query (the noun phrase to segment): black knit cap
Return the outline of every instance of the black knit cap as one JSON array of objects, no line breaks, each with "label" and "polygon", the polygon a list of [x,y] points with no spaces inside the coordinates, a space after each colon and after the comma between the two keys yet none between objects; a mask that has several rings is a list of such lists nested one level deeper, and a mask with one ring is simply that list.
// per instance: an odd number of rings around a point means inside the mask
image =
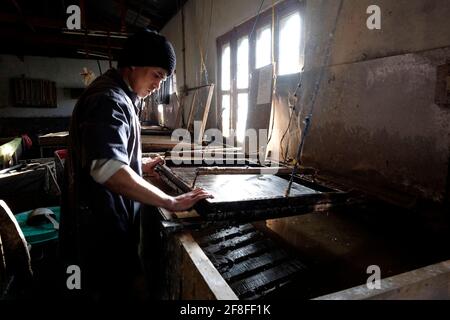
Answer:
[{"label": "black knit cap", "polygon": [[127,39],[118,59],[118,68],[133,66],[145,66],[160,67],[166,70],[169,77],[173,72],[176,65],[176,57],[174,49],[171,43],[162,35],[146,28],[131,36]]}]

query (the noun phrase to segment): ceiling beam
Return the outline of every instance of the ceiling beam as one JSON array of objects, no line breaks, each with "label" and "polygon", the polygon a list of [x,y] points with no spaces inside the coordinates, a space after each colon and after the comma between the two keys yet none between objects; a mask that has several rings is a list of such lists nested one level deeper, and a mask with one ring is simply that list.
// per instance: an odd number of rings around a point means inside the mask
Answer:
[{"label": "ceiling beam", "polygon": [[[62,19],[54,19],[35,16],[24,16],[24,18],[32,24],[36,28],[57,29],[61,30],[66,28],[66,21]],[[9,24],[17,24],[19,18],[17,15],[8,13],[0,12],[0,22],[4,24],[4,23]],[[94,30],[103,31],[110,31],[119,32],[121,28],[114,29],[104,25],[105,24],[90,23],[89,27]]]},{"label": "ceiling beam", "polygon": [[22,20],[25,24],[32,32],[36,32],[36,31],[33,26],[30,22],[24,15],[22,10],[20,6],[16,0],[11,0],[9,1],[13,4]]},{"label": "ceiling beam", "polygon": [[[7,42],[10,46],[24,47],[29,46],[35,46],[38,48],[44,45],[59,46],[67,48],[82,49],[86,47],[94,49],[105,49],[105,53],[109,49],[117,51],[121,49],[124,39],[111,39],[111,44],[109,47],[105,37],[104,41],[99,41],[99,38],[83,38],[79,37],[75,38],[68,36],[64,37],[59,34],[52,35],[34,34],[27,33],[12,29],[4,29],[0,29],[0,39]],[[55,51],[59,49],[54,46]]]}]

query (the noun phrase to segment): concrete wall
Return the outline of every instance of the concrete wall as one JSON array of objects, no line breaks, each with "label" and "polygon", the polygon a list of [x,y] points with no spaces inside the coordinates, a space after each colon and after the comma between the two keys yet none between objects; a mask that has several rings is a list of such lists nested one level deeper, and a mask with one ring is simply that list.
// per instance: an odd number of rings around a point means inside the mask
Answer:
[{"label": "concrete wall", "polygon": [[[340,1],[320,0],[307,0],[304,15],[306,32],[305,67],[297,110],[301,111],[300,122],[295,119],[287,139],[282,140],[284,147],[290,146],[288,154],[291,158],[295,155],[303,126],[301,121],[311,108],[311,100],[316,96],[311,129],[307,137],[302,160],[304,164],[338,176],[347,178],[364,186],[432,199],[440,201],[444,198],[450,149],[450,110],[437,106],[434,102],[436,67],[450,58],[449,48],[450,44],[450,3],[446,0],[376,0],[343,0],[338,19],[335,23]],[[198,43],[208,52],[206,65],[211,81],[215,81],[217,55],[215,45],[216,38],[255,15],[261,1],[191,0],[185,5],[186,27],[186,84],[191,87],[200,84],[200,58]],[[281,137],[287,126],[289,115],[286,97],[294,92],[299,79],[298,74],[278,78],[274,132],[269,149],[278,154]],[[181,16],[179,12],[162,31],[175,44],[178,60],[177,76],[179,87],[183,86]],[[377,4],[381,9],[381,30],[369,30],[366,26],[367,6]],[[212,24],[207,41],[210,7],[213,1]],[[271,1],[265,1],[263,10],[271,5]],[[208,126],[215,121],[211,115]],[[327,50],[331,54],[327,60]],[[316,84],[319,89],[315,95]]]},{"label": "concrete wall", "polygon": [[309,110],[313,87],[320,77],[320,68],[324,63],[328,65],[324,72],[314,111],[312,129],[306,141],[303,161],[307,164],[369,184],[392,188],[411,194],[442,201],[445,192],[450,146],[450,110],[435,105],[436,66],[443,64],[450,58],[450,20],[446,18],[450,13],[450,2],[443,0],[388,1],[384,0],[376,1],[382,12],[381,30],[371,31],[365,27],[366,9],[374,1],[344,0],[331,47],[331,55],[327,64],[325,53],[340,1],[307,1],[306,14],[307,22],[306,71],[304,77],[304,89],[300,104]]},{"label": "concrete wall", "polygon": [[[70,98],[70,94],[67,89],[74,88],[84,88],[84,84],[80,74],[85,66],[94,72],[97,76],[100,74],[95,60],[56,58],[29,56],[25,56],[22,61],[17,56],[9,55],[0,55],[0,117],[4,118],[17,117],[69,117],[77,100]],[[17,108],[11,107],[9,84],[9,79],[15,77],[19,77],[23,75],[28,78],[44,79],[56,82],[57,92],[57,100],[58,104],[57,108]],[[108,61],[100,61],[102,72],[105,72],[109,67]]]}]

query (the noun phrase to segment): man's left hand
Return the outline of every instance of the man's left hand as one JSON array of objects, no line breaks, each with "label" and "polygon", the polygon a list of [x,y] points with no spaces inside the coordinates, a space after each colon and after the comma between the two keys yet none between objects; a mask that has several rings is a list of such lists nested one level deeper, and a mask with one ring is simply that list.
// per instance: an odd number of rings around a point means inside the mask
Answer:
[{"label": "man's left hand", "polygon": [[142,169],[144,174],[148,176],[154,176],[158,174],[154,171],[154,169],[158,164],[164,164],[164,162],[165,162],[163,158],[159,156],[158,156],[154,158],[143,158],[142,161]]}]

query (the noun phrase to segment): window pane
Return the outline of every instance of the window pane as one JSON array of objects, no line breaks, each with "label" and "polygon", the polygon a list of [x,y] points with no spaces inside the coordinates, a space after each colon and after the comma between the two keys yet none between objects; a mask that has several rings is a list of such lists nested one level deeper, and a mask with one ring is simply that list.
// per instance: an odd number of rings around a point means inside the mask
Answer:
[{"label": "window pane", "polygon": [[160,125],[164,125],[164,105],[160,104],[159,104],[157,108],[158,112],[159,119],[158,120],[160,121],[158,121]]},{"label": "window pane", "polygon": [[231,83],[230,70],[231,66],[230,59],[230,46],[231,45],[227,44],[222,47],[222,51],[221,64],[222,62],[221,71],[222,78],[221,81],[221,90],[226,91],[230,90],[230,81]]},{"label": "window pane", "polygon": [[229,129],[230,125],[230,96],[228,95],[222,95],[222,133],[224,137],[229,137],[230,131]]},{"label": "window pane", "polygon": [[271,63],[271,50],[272,52],[271,43],[271,31],[270,26],[268,26],[258,30],[257,34],[256,43],[256,61],[255,68],[260,68],[267,65]]},{"label": "window pane", "polygon": [[279,74],[282,75],[287,74],[296,73],[300,71],[300,33],[301,29],[300,18],[300,14],[297,12],[281,19],[280,23],[279,64]]},{"label": "window pane", "polygon": [[242,94],[238,94],[238,109],[236,129],[236,133],[237,139],[239,142],[243,142],[245,137],[246,123],[247,119],[248,105],[248,95],[249,94],[246,93]]},{"label": "window pane", "polygon": [[237,89],[243,89],[248,88],[249,68],[249,44],[248,37],[244,37],[239,39],[238,43],[237,56]]}]

